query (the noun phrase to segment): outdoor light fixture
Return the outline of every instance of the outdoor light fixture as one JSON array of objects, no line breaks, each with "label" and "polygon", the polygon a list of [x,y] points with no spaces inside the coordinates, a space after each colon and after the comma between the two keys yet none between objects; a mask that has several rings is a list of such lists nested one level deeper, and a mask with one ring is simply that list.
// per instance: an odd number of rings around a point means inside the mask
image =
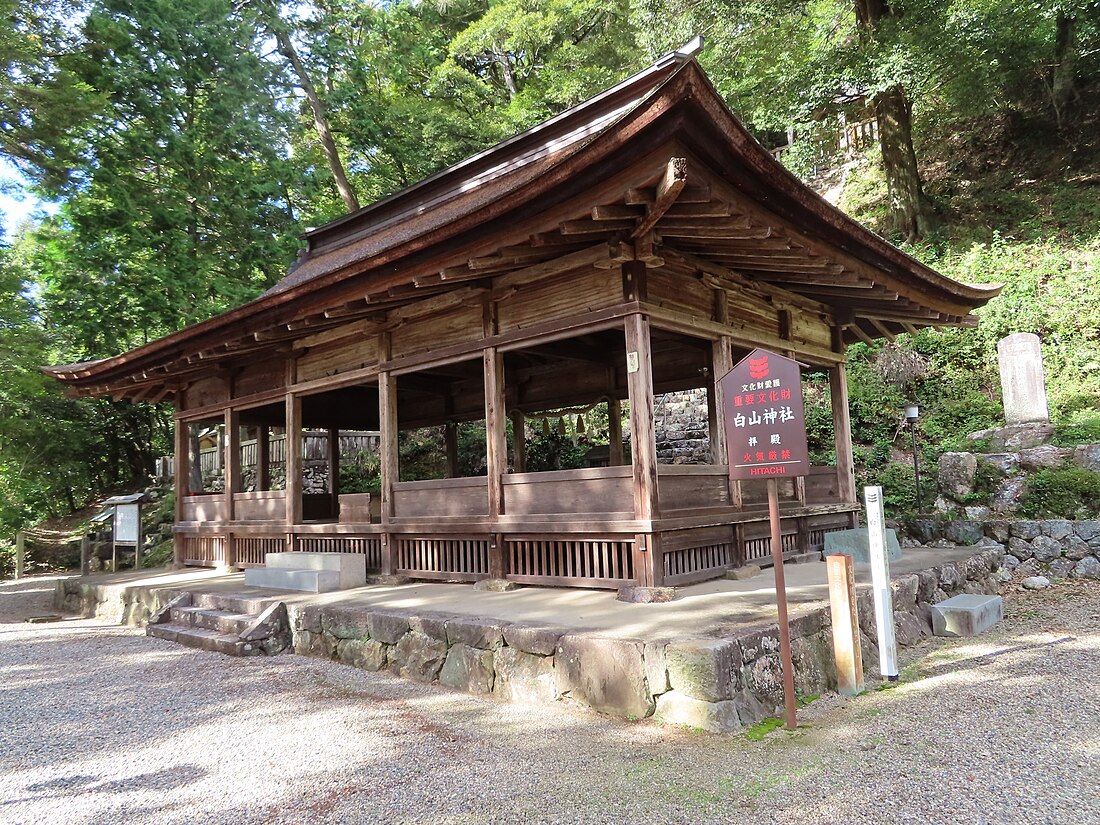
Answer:
[{"label": "outdoor light fixture", "polygon": [[919,462],[917,440],[917,430],[916,425],[919,419],[919,407],[916,403],[906,404],[905,411],[905,420],[909,425],[912,441],[912,449],[914,472],[916,508],[918,515],[922,510],[921,492],[919,470]]}]

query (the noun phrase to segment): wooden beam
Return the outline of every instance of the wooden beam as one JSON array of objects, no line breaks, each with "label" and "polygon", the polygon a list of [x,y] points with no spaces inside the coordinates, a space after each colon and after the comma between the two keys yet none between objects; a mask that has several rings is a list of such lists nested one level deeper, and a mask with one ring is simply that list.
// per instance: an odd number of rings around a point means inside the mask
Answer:
[{"label": "wooden beam", "polygon": [[658,183],[653,204],[649,206],[647,215],[637,226],[632,233],[632,237],[636,239],[653,229],[656,224],[665,214],[673,204],[686,185],[687,171],[687,158],[671,158],[666,167],[664,175]]},{"label": "wooden beam", "polygon": [[[709,184],[704,183],[696,185],[685,186],[678,199],[678,203],[682,204],[691,203],[707,203],[713,200]],[[653,186],[646,188],[634,188],[627,190],[624,200],[627,205],[649,205],[655,202],[656,196]]]},{"label": "wooden beam", "polygon": [[869,346],[876,347],[877,345],[876,341],[862,329],[857,321],[847,325],[847,329],[851,330],[856,336],[858,338]]},{"label": "wooden beam", "polygon": [[896,339],[895,334],[886,327],[883,323],[876,319],[872,318],[868,318],[871,325],[889,341],[893,343]]},{"label": "wooden beam", "polygon": [[590,234],[605,234],[609,232],[633,230],[635,223],[631,220],[597,221],[590,219],[564,220],[559,226],[560,233],[565,236],[572,236]]}]

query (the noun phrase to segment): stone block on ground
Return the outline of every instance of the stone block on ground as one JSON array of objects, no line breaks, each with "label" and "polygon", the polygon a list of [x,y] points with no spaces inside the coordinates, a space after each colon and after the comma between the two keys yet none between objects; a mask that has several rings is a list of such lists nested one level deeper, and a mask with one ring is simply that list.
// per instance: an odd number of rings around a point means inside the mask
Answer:
[{"label": "stone block on ground", "polygon": [[345,638],[337,644],[337,658],[342,662],[351,666],[370,671],[379,671],[385,667],[387,659],[387,650],[385,645],[374,640],[366,641],[359,639],[349,639]]},{"label": "stone block on ground", "polygon": [[494,656],[491,651],[474,648],[461,643],[451,646],[439,675],[440,683],[451,688],[478,695],[486,695],[492,692],[495,678],[493,661]]},{"label": "stone block on ground", "polygon": [[410,629],[408,617],[402,614],[378,612],[369,613],[368,624],[370,638],[388,644],[396,644]]},{"label": "stone block on ground", "polygon": [[400,675],[421,682],[429,683],[437,679],[447,655],[447,643],[419,633],[410,631],[401,637],[400,641],[388,650],[388,659]]},{"label": "stone block on ground", "polygon": [[641,642],[584,635],[565,635],[560,641],[555,661],[559,692],[604,713],[625,718],[643,718],[651,715],[654,707],[652,695],[648,688]]},{"label": "stone block on ground", "polygon": [[553,660],[551,657],[531,654],[512,647],[505,647],[495,654],[494,661],[495,675],[494,694],[507,701],[539,703],[549,703],[556,700],[557,694]]},{"label": "stone block on ground", "polygon": [[500,648],[503,643],[503,631],[505,624],[498,621],[473,617],[456,617],[446,622],[447,641],[451,644],[463,643],[469,646],[486,650]]},{"label": "stone block on ground", "polygon": [[726,571],[725,578],[732,580],[747,580],[752,578],[761,574],[762,570],[760,566],[753,564],[747,564],[740,567],[733,568]]},{"label": "stone block on ground", "polygon": [[1077,562],[1073,570],[1070,575],[1075,578],[1100,579],[1100,561],[1094,557],[1090,556]]},{"label": "stone block on ground", "polygon": [[733,640],[695,640],[670,643],[664,652],[670,686],[673,690],[706,702],[713,702],[731,698],[737,686],[737,675],[742,663],[740,647]]},{"label": "stone block on ground", "polygon": [[1003,618],[1003,598],[995,595],[961,594],[932,606],[933,635],[953,637],[975,636],[991,628]]},{"label": "stone block on ground", "polygon": [[518,585],[514,582],[505,579],[497,578],[486,579],[478,580],[474,585],[474,590],[481,592],[509,592],[517,589]]},{"label": "stone block on ground", "polygon": [[[854,563],[861,564],[870,564],[870,546],[867,528],[854,529],[833,531],[825,534],[824,554],[829,555],[841,553],[852,555]],[[892,562],[901,559],[902,553],[896,532],[892,529],[886,529],[887,545],[887,556]]]},{"label": "stone block on ground", "polygon": [[662,603],[671,602],[677,598],[677,589],[673,587],[651,587],[627,586],[618,589],[616,599],[621,602],[641,604]]},{"label": "stone block on ground", "polygon": [[518,649],[523,652],[540,656],[549,656],[553,655],[562,636],[569,630],[565,627],[548,625],[540,626],[517,624],[503,626],[503,636],[507,645]]},{"label": "stone block on ground", "polygon": [[730,733],[739,731],[742,727],[735,701],[708,702],[682,694],[674,690],[657,697],[655,717],[663,723],[686,726],[714,733]]},{"label": "stone block on ground", "polygon": [[1031,590],[1035,590],[1044,589],[1050,586],[1050,580],[1043,576],[1030,576],[1022,580],[1021,585],[1024,589]]},{"label": "stone block on ground", "polygon": [[978,461],[973,453],[965,452],[946,452],[939,459],[937,479],[939,489],[958,502],[973,493]]}]

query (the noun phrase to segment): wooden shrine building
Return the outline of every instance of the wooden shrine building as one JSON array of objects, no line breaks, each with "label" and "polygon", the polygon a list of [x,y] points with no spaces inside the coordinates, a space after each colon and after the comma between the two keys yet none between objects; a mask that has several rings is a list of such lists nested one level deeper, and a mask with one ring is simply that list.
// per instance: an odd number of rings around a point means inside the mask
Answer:
[{"label": "wooden shrine building", "polygon": [[[789,354],[827,380],[837,460],[783,489],[783,531],[788,552],[823,543],[823,533],[851,525],[857,512],[845,374],[845,346],[931,325],[974,325],[973,309],[996,295],[996,289],[958,284],[922,265],[837,211],[786,171],[734,118],[690,53],[673,53],[617,86],[497,146],[304,236],[308,244],[282,282],[250,303],[111,359],[49,368],[75,394],[170,402],[176,406],[177,561],[191,565],[248,567],[263,564],[266,552],[302,550],[360,553],[371,570],[425,579],[470,580],[493,576],[531,584],[597,587],[676,585],[704,580],[767,553],[765,482],[729,483],[720,406],[714,403],[714,381],[756,345]],[[524,423],[528,416],[606,404],[610,426],[608,466],[528,473]],[[377,493],[340,493],[338,483],[311,490],[302,480],[302,432],[380,431],[381,483]],[[706,387],[709,403],[710,465],[659,465],[654,436],[654,395]],[[403,480],[398,434],[424,427],[444,427],[448,478]],[[457,478],[456,424],[484,421],[484,475]],[[213,484],[194,471],[196,435],[213,427],[224,435],[224,474]],[[273,470],[274,437],[279,438],[283,482]],[[252,444],[246,480],[241,457],[244,442]],[[328,479],[337,478],[339,455],[332,449]],[[620,412],[629,409],[629,431],[620,432]]]}]

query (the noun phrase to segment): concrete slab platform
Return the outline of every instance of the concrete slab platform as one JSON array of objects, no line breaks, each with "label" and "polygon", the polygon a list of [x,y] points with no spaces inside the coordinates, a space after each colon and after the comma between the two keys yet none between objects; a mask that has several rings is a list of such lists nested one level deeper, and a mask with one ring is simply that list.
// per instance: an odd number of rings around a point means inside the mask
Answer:
[{"label": "concrete slab platform", "polygon": [[[100,574],[80,578],[82,582],[121,589],[132,588],[226,592],[279,599],[290,605],[338,606],[366,610],[418,611],[471,616],[535,625],[552,625],[647,641],[723,637],[744,626],[776,620],[774,575],[770,568],[747,580],[720,579],[680,588],[677,600],[665,603],[633,604],[616,601],[616,592],[562,588],[523,587],[507,592],[476,592],[472,584],[420,582],[396,585],[374,585],[324,594],[288,593],[244,586],[244,574],[227,574],[207,569],[166,570],[162,569]],[[785,566],[788,599],[792,614],[825,604],[829,596],[825,562]],[[969,558],[982,548],[957,547],[907,549],[901,559],[891,563],[891,573],[897,576]],[[870,588],[870,569],[857,569],[857,589]]]}]

